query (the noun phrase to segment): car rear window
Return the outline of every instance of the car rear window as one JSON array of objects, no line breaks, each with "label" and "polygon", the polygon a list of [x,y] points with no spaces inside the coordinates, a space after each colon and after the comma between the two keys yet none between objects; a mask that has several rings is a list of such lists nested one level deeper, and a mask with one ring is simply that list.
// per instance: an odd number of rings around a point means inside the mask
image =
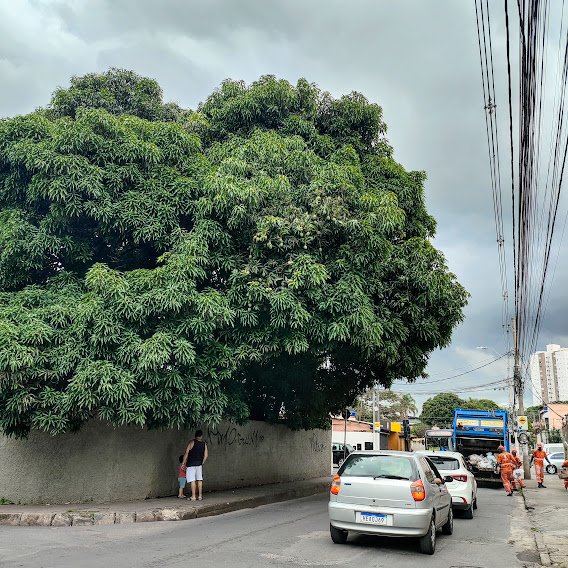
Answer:
[{"label": "car rear window", "polygon": [[410,460],[404,457],[381,455],[360,455],[350,455],[338,471],[339,475],[366,477],[382,477],[394,479],[408,479],[413,481],[417,479],[414,469]]},{"label": "car rear window", "polygon": [[457,459],[453,458],[444,458],[441,456],[428,456],[433,464],[439,469],[460,469],[460,463]]}]

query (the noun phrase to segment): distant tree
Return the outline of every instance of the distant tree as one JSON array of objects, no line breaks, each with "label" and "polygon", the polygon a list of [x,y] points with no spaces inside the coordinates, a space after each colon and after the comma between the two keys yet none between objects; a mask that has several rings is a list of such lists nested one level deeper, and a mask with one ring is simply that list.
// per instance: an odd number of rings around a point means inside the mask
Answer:
[{"label": "distant tree", "polygon": [[416,423],[418,424],[414,424],[411,428],[411,432],[412,436],[419,438],[423,438],[424,437],[426,432],[431,427],[427,424],[423,423]]},{"label": "distant tree", "polygon": [[420,418],[421,421],[431,426],[436,425],[440,427],[446,427],[453,424],[454,409],[461,407],[464,401],[457,395],[448,393],[442,393],[430,398],[423,403]]},{"label": "distant tree", "polygon": [[562,437],[562,433],[559,429],[553,428],[546,431],[548,443],[560,443],[563,441]]},{"label": "distant tree", "polygon": [[337,414],[375,382],[389,388],[393,380],[422,377],[432,350],[448,345],[453,328],[461,321],[468,295],[431,242],[436,224],[424,207],[424,172],[407,172],[392,156],[380,107],[354,92],[337,100],[303,79],[295,86],[267,75],[251,85],[227,80],[194,113],[168,108],[156,82],[127,71],[112,69],[107,73],[73,77],[70,88],[57,90],[47,110],[0,121],[0,430],[9,435],[24,436],[32,429],[56,433],[76,430],[94,416],[116,425],[135,424],[152,428],[187,427],[224,420],[284,420],[292,428],[327,427],[330,413]]},{"label": "distant tree", "polygon": [[[417,407],[414,399],[409,393],[399,393],[388,390],[381,390],[379,393],[379,413],[380,419],[395,421],[402,421],[417,412]],[[357,404],[350,408],[355,411],[358,420],[373,421],[372,410],[373,389],[370,389],[357,398]]]},{"label": "distant tree", "polygon": [[372,422],[373,420],[372,397],[372,390],[370,389],[364,393],[357,397],[356,403],[349,408],[356,412],[356,419],[361,421]]},{"label": "distant tree", "polygon": [[380,403],[379,405],[381,418],[393,421],[401,421],[405,419],[408,419],[409,415],[414,415],[417,411],[415,400],[409,393],[398,393],[388,390],[380,391]]},{"label": "distant tree", "polygon": [[470,398],[463,401],[462,404],[462,408],[467,409],[493,410],[497,410],[501,409],[500,405],[493,401],[489,399],[478,399]]},{"label": "distant tree", "polygon": [[526,408],[525,412],[527,416],[531,416],[531,417],[535,416],[538,417],[542,406],[538,405],[534,405],[536,406],[530,406]]}]

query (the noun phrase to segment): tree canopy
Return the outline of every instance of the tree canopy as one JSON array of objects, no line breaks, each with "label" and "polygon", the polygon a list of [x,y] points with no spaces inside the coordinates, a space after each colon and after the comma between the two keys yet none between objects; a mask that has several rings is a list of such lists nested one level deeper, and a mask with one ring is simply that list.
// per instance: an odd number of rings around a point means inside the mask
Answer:
[{"label": "tree canopy", "polygon": [[420,421],[431,426],[436,425],[440,427],[446,427],[453,424],[454,408],[460,408],[464,401],[457,395],[449,393],[442,393],[434,396],[425,401],[422,406],[422,411],[420,415]]},{"label": "tree canopy", "polygon": [[430,241],[436,225],[424,206],[424,172],[408,172],[394,160],[380,109],[356,92],[336,99],[302,78],[296,86],[268,75],[250,85],[227,79],[195,112],[164,103],[158,83],[129,71],[115,70],[72,79],[70,89],[58,89],[46,109],[0,121],[0,429],[8,435],[25,436],[32,428],[55,433],[78,430],[86,420],[96,416],[115,425],[136,424],[151,428],[188,427],[223,420],[284,420],[293,429],[328,425],[330,412],[337,413],[374,382],[388,387],[395,378],[413,379],[423,374],[430,352],[449,343],[452,330],[462,319],[467,295]]},{"label": "tree canopy", "polygon": [[476,399],[470,398],[466,400],[460,398],[458,395],[449,393],[442,393],[434,396],[425,401],[422,407],[422,411],[420,417],[421,421],[431,426],[436,425],[440,427],[450,426],[453,424],[454,408],[488,410],[497,410],[501,408],[497,403],[489,399]]}]

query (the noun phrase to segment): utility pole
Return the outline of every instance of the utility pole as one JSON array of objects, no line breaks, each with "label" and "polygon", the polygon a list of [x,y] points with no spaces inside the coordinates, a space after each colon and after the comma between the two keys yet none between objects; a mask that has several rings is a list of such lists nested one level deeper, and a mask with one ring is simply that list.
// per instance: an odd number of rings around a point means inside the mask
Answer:
[{"label": "utility pole", "polygon": [[[373,450],[380,450],[380,425],[378,429],[377,429],[375,424],[380,423],[379,416],[380,415],[379,408],[379,394],[378,389],[376,383],[373,389],[373,410],[372,414],[373,422]],[[378,431],[378,436],[376,435]],[[378,442],[376,441],[378,437]]]},{"label": "utility pole", "polygon": [[347,456],[346,447],[346,443],[347,423],[347,418],[349,410],[345,407],[344,414],[344,434],[343,455],[343,460],[344,462]]},{"label": "utility pole", "polygon": [[[516,326],[516,318],[512,318],[511,322],[513,335],[514,357],[513,378],[515,391],[518,397],[518,416],[524,416],[525,411],[524,406],[524,391],[520,369],[517,329]],[[531,479],[530,466],[527,450],[527,442],[519,444],[522,458],[524,473],[524,479]],[[517,428],[517,424],[515,422],[515,432]]]},{"label": "utility pole", "polygon": [[379,424],[378,431],[378,447],[377,449],[381,450],[381,440],[380,419],[380,396],[378,387],[375,385],[376,394],[377,410],[377,423]]}]

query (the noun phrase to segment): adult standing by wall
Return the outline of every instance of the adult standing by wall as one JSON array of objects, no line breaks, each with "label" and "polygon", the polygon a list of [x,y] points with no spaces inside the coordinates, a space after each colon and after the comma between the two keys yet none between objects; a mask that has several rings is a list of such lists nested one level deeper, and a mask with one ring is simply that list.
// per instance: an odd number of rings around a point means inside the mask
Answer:
[{"label": "adult standing by wall", "polygon": [[544,477],[544,462],[545,458],[550,465],[550,462],[545,451],[544,451],[542,447],[543,445],[540,441],[537,445],[537,449],[533,451],[531,458],[531,467],[534,460],[536,476],[538,484],[538,488],[547,488],[543,485]]},{"label": "adult standing by wall", "polygon": [[197,486],[197,500],[202,500],[202,482],[203,478],[202,471],[202,467],[208,457],[208,450],[206,442],[203,439],[203,431],[198,429],[195,433],[195,438],[189,442],[185,452],[183,461],[186,465],[186,476],[187,480],[190,484],[191,490],[191,495],[188,500],[196,501],[196,484]]}]

